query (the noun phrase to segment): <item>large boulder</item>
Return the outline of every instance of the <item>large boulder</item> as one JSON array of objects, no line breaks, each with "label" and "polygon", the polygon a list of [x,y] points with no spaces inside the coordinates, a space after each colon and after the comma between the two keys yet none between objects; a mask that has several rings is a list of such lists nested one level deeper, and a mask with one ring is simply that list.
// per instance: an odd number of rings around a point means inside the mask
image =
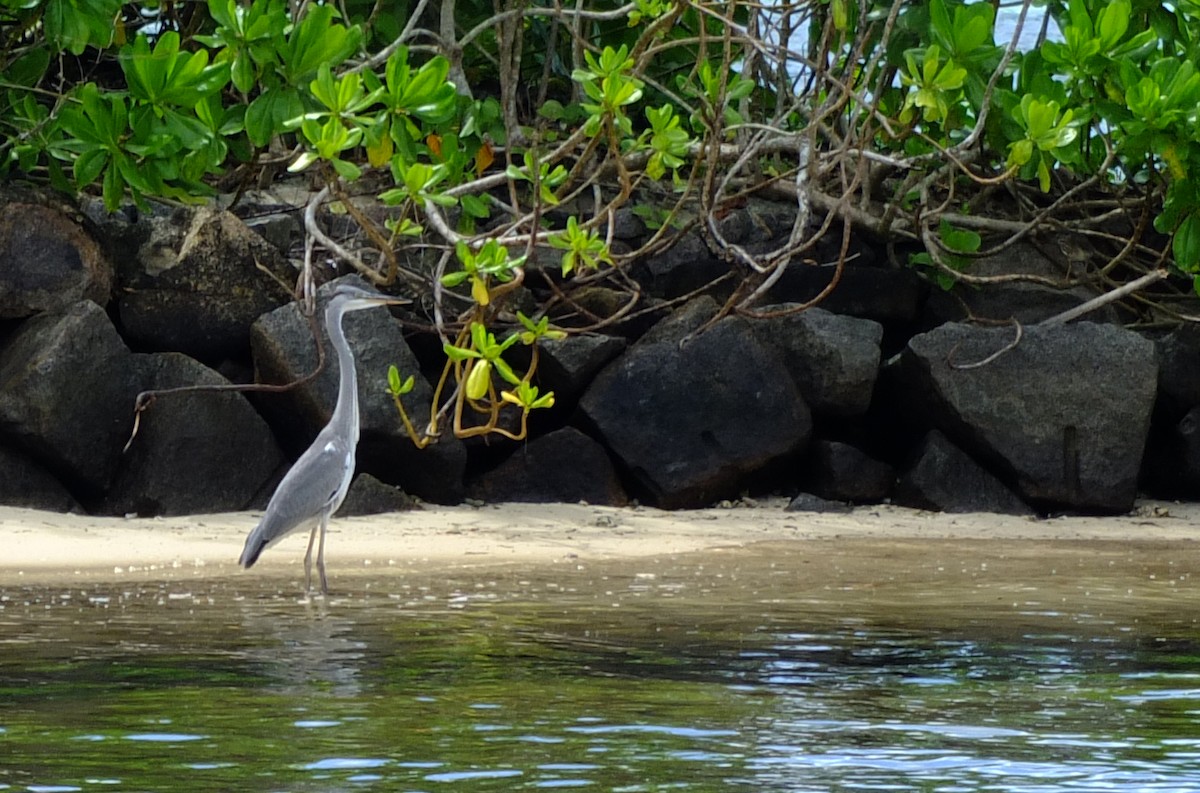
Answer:
[{"label": "large boulder", "polygon": [[[173,515],[233,511],[251,508],[255,497],[279,470],[285,460],[266,423],[242,393],[234,391],[198,392],[160,395],[140,416],[138,431],[122,461],[121,468],[104,502],[106,511],[114,514]],[[230,383],[208,367],[177,352],[134,356],[134,367],[143,390],[149,391],[195,385],[225,387]]]},{"label": "large boulder", "polygon": [[1146,492],[1158,498],[1194,500],[1200,491],[1200,404],[1187,413],[1173,425],[1161,426],[1151,433],[1141,483]]},{"label": "large boulder", "polygon": [[852,445],[837,441],[821,440],[811,443],[807,456],[807,476],[804,482],[805,490],[825,500],[866,504],[882,502],[890,496],[895,482],[895,472],[891,465],[873,458]]},{"label": "large boulder", "polygon": [[1164,421],[1174,423],[1194,407],[1200,404],[1200,328],[1186,324],[1155,341],[1160,363],[1158,397],[1160,410]]},{"label": "large boulder", "polygon": [[355,476],[344,500],[337,514],[342,517],[373,515],[420,509],[419,503],[398,487],[386,484],[370,474],[360,473]]},{"label": "large boulder", "polygon": [[834,314],[819,308],[812,308],[796,313],[785,313],[791,306],[765,306],[762,312],[779,314],[755,322],[753,326],[763,343],[776,348],[791,372],[806,402],[815,413],[841,417],[857,416],[866,412],[870,404],[879,368],[883,330],[880,323],[851,316]]},{"label": "large boulder", "polygon": [[104,310],[91,301],[82,301],[61,312],[48,312],[25,321],[0,351],[0,435],[44,465],[78,497],[85,500],[100,496],[112,482],[133,423],[134,400],[139,389],[132,370],[132,355],[118,335]]},{"label": "large boulder", "polygon": [[621,337],[594,334],[572,334],[560,340],[548,340],[539,343],[539,363],[536,377],[542,391],[551,390],[555,393],[556,405],[573,404],[583,392],[596,374],[626,348],[627,342]]},{"label": "large boulder", "polygon": [[501,464],[472,482],[471,493],[473,497],[491,502],[586,502],[590,504],[620,506],[629,502],[613,465],[603,447],[577,429],[565,427],[522,445]]},{"label": "large boulder", "polygon": [[581,411],[605,443],[650,498],[664,508],[700,507],[737,494],[762,470],[802,452],[811,434],[811,414],[789,373],[777,353],[761,343],[747,321],[732,316],[697,334],[694,320],[676,321],[673,315],[603,370],[580,401]]},{"label": "large boulder", "polygon": [[155,351],[178,351],[204,361],[216,362],[225,357],[244,355],[249,343],[250,327],[258,316],[290,300],[287,286],[295,280],[295,272],[278,249],[250,229],[232,213],[206,207],[194,212],[182,212],[168,218],[154,218],[142,221],[147,227],[135,259],[120,269],[122,293],[118,301],[119,317],[125,336],[135,347]]},{"label": "large boulder", "polygon": [[833,289],[820,302],[820,307],[833,313],[850,315],[888,323],[901,324],[916,321],[928,292],[927,286],[913,270],[880,266],[845,265],[839,274],[835,264],[817,264],[805,261],[795,260],[790,262],[775,284],[767,291],[764,303],[806,303],[815,299],[834,283]]},{"label": "large boulder", "polygon": [[915,420],[927,420],[963,449],[992,468],[1030,504],[1042,510],[1127,511],[1132,507],[1156,389],[1157,365],[1153,343],[1134,333],[1112,325],[1079,323],[1062,326],[1031,326],[1015,345],[1013,328],[982,328],[952,323],[912,338],[900,358],[900,370]]},{"label": "large boulder", "polygon": [[83,512],[82,508],[64,486],[40,464],[19,450],[7,447],[0,441],[0,504],[11,506],[62,512]]},{"label": "large boulder", "polygon": [[85,228],[80,217],[57,199],[39,197],[33,193],[8,189],[0,191],[0,318],[24,318],[43,311],[61,311],[84,299],[106,306],[110,295],[113,275],[111,265],[101,248]]},{"label": "large boulder", "polygon": [[[974,276],[996,277],[996,282],[981,284],[956,284],[948,291],[934,289],[926,306],[924,327],[934,327],[947,322],[964,321],[968,319],[1000,321],[1016,320],[1028,325],[1039,322],[1081,305],[1100,294],[1095,288],[1083,285],[1067,286],[1074,279],[1072,270],[1086,264],[1091,248],[1084,238],[1067,234],[1037,242],[1025,239],[994,254],[971,260],[968,273]],[[1086,316],[1090,322],[1118,323],[1120,316],[1113,303],[1093,310]],[[1065,285],[1060,288],[1038,281],[1008,279],[1016,275],[1029,275]]]},{"label": "large boulder", "polygon": [[[343,325],[356,362],[359,395],[361,435],[358,450],[358,468],[425,500],[440,503],[455,503],[462,499],[466,454],[463,444],[446,431],[439,442],[418,450],[409,438],[387,388],[387,368],[394,363],[404,376],[415,375],[415,389],[402,397],[407,413],[419,432],[429,420],[433,389],[420,373],[418,361],[406,343],[401,325],[382,308],[346,314]],[[279,394],[261,394],[257,399],[285,448],[294,456],[302,452],[331,417],[337,397],[338,367],[325,330],[324,311],[334,284],[344,280],[366,286],[356,275],[324,285],[319,291],[316,324],[321,342],[326,348],[326,365],[316,378]],[[312,334],[313,323],[303,315],[298,304],[291,303],[263,316],[253,325],[251,343],[260,382],[278,384],[295,383],[317,370],[318,358]]]},{"label": "large boulder", "polygon": [[925,438],[911,463],[902,473],[896,487],[894,503],[913,508],[955,513],[974,512],[1031,515],[1033,511],[997,478],[951,442],[940,431],[932,430]]}]

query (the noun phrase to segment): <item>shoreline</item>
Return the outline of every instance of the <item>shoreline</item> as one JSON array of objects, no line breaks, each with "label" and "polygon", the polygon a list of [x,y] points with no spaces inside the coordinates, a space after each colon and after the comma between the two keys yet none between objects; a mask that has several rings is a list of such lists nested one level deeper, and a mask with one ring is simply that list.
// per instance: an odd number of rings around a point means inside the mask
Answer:
[{"label": "shoreline", "polygon": [[[330,577],[380,572],[391,565],[427,573],[550,566],[568,562],[616,562],[704,552],[781,546],[802,554],[806,544],[827,549],[830,544],[872,546],[947,541],[958,544],[1002,541],[1017,545],[1095,543],[1194,549],[1200,536],[1200,503],[1142,502],[1131,515],[1040,519],[979,513],[932,513],[884,505],[857,508],[848,514],[784,512],[785,499],[770,499],[748,506],[670,512],[642,507],[618,508],[568,504],[503,504],[479,506],[427,506],[423,509],[365,517],[334,518],[327,539],[326,560]],[[111,581],[224,577],[242,573],[237,563],[243,541],[260,514],[248,512],[162,518],[108,518],[0,507],[0,586],[61,583],[68,580]],[[301,574],[307,534],[296,532],[268,550],[253,571],[264,578]]]}]

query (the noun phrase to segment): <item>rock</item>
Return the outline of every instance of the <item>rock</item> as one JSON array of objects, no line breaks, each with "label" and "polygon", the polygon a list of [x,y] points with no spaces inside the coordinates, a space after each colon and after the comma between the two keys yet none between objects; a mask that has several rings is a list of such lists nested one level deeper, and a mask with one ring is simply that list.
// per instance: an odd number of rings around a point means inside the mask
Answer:
[{"label": "rock", "polygon": [[1194,500],[1200,492],[1200,404],[1187,413],[1175,424],[1168,427],[1157,427],[1152,431],[1141,482],[1146,492],[1157,498]]},{"label": "rock", "polygon": [[18,191],[10,188],[0,191],[0,318],[24,318],[43,311],[63,311],[79,301],[89,300],[103,306],[109,302],[113,276],[111,265],[99,246],[80,223],[80,218],[58,198],[42,198],[29,191]]},{"label": "rock", "polygon": [[657,323],[640,338],[638,343],[644,345],[666,343],[680,346],[692,334],[700,330],[703,326],[714,318],[720,309],[720,305],[711,296],[704,295],[692,299],[674,311],[664,319]]},{"label": "rock", "polygon": [[599,374],[580,401],[581,412],[596,430],[596,434],[658,506],[671,509],[703,506],[737,494],[757,473],[804,450],[811,431],[811,415],[792,378],[775,352],[760,343],[745,319],[726,318],[680,347],[679,338],[653,332],[648,339],[636,344]]},{"label": "rock", "polygon": [[621,506],[629,503],[613,465],[603,447],[576,429],[567,426],[524,444],[496,468],[477,479],[470,488],[472,497],[489,502],[573,503],[582,501],[591,504]]},{"label": "rock", "polygon": [[580,322],[590,325],[596,320],[613,320],[613,324],[605,331],[618,333],[627,338],[636,338],[643,334],[654,324],[668,315],[668,309],[656,299],[644,294],[634,296],[625,291],[594,285],[589,285],[571,290],[569,295],[570,301],[581,312],[587,312],[571,327],[578,327]]},{"label": "rock", "polygon": [[82,301],[61,312],[48,312],[25,321],[0,351],[0,435],[45,466],[78,497],[85,500],[100,496],[112,481],[132,427],[134,402],[138,389],[132,370],[132,357],[102,308],[90,301]]},{"label": "rock", "polygon": [[926,436],[913,462],[901,475],[895,491],[894,503],[913,508],[955,513],[970,512],[982,512],[1023,515],[1032,515],[1033,511],[999,480],[946,438],[942,433],[935,430]]},{"label": "rock", "polygon": [[[819,307],[833,313],[850,315],[875,320],[882,323],[911,323],[917,319],[927,294],[927,286],[913,270],[882,267],[858,266],[847,264],[832,292],[819,302]],[[763,303],[808,303],[819,295],[834,279],[836,268],[832,265],[815,265],[794,260],[786,266],[786,270],[766,294]]]},{"label": "rock", "polygon": [[[241,392],[202,392],[161,395],[142,413],[137,434],[123,458],[118,475],[104,501],[104,510],[112,514],[179,515],[233,511],[251,508],[257,493],[279,472],[285,460],[268,426]],[[134,355],[134,369],[144,391],[199,385],[228,386],[230,382],[209,368],[179,352]]]},{"label": "rock", "polygon": [[[642,262],[649,276],[647,286],[650,293],[657,298],[670,299],[704,288],[729,272],[729,266],[711,253],[703,239],[695,232],[689,232],[681,237],[672,247],[648,258]],[[726,293],[731,288],[726,284]]]},{"label": "rock", "polygon": [[557,406],[574,404],[597,373],[623,351],[628,344],[623,338],[596,334],[574,334],[560,340],[548,340],[540,343],[539,362],[536,379],[543,392],[547,390],[554,390]]},{"label": "rock", "polygon": [[[819,308],[811,308],[802,312],[755,321],[753,326],[761,342],[779,350],[806,402],[815,413],[833,416],[857,416],[866,412],[870,404],[879,370],[883,327],[874,321],[834,314]],[[762,311],[786,310],[789,306],[765,306]]]},{"label": "rock", "polygon": [[[1040,510],[1072,509],[1086,511],[1125,512],[1132,507],[1156,389],[1157,369],[1153,343],[1132,332],[1111,325],[1078,323],[1061,326],[1025,328],[1020,344],[1001,354],[1014,340],[1013,328],[978,328],[953,323],[912,338],[900,357],[901,372],[917,419],[926,418],[960,448],[990,467],[1028,503]],[[998,357],[983,365],[961,368],[999,353]]]},{"label": "rock", "polygon": [[[358,449],[358,471],[370,473],[425,500],[437,503],[456,503],[462,498],[466,451],[447,429],[439,442],[418,450],[409,438],[387,388],[387,368],[394,363],[404,376],[415,375],[415,389],[402,398],[409,416],[419,431],[428,422],[433,389],[420,373],[419,365],[404,339],[401,326],[384,310],[375,309],[347,314],[343,324],[356,361],[359,392],[361,437]],[[251,343],[261,383],[293,383],[315,371],[318,361],[310,324],[294,302],[263,316],[253,325]],[[280,394],[262,394],[256,399],[288,452],[298,456],[329,420],[336,402],[338,375],[336,360],[330,349],[327,366],[316,379]],[[359,276],[348,276],[320,287],[317,317],[322,344],[329,345],[324,327],[324,308],[333,285],[344,280],[366,286]]]},{"label": "rock", "polygon": [[[127,339],[138,348],[154,351],[179,351],[203,361],[214,362],[224,357],[244,355],[249,343],[250,327],[257,317],[291,300],[286,287],[295,281],[295,272],[277,248],[252,231],[232,213],[207,208],[177,217],[150,221],[149,237],[140,245],[136,263],[122,269],[122,295],[118,301],[120,321]],[[260,267],[275,275],[276,281]]]},{"label": "rock", "polygon": [[337,515],[342,517],[372,515],[420,509],[420,505],[400,488],[385,483],[370,474],[357,474],[354,479]]},{"label": "rock", "polygon": [[[935,327],[946,322],[974,319],[1005,321],[1013,319],[1027,325],[1042,321],[1075,307],[1097,296],[1098,292],[1083,285],[1062,289],[1035,282],[1007,281],[990,284],[957,284],[951,291],[932,290],[926,309],[926,327]],[[973,275],[988,277],[1015,275],[1032,275],[1066,283],[1072,276],[1072,269],[1087,260],[1080,246],[1091,246],[1081,237],[1065,234],[1061,238],[1062,250],[1052,238],[1036,245],[1027,238],[995,254],[972,260],[967,272]],[[1091,311],[1085,318],[1092,322],[1115,323],[1121,318],[1113,304]]]},{"label": "rock", "polygon": [[791,500],[784,510],[788,512],[802,512],[835,513],[841,514],[853,512],[853,507],[849,503],[828,500],[810,493],[801,492]]},{"label": "rock", "polygon": [[[981,320],[1004,321],[1015,320],[1027,325],[1039,322],[1074,308],[1092,298],[1096,295],[1085,288],[1059,290],[1041,284],[1014,282],[981,286],[969,285],[958,285],[951,291],[933,290],[925,308],[925,327],[934,327],[949,322],[962,321],[971,318]],[[1108,306],[1089,313],[1087,317],[1091,322],[1117,322],[1119,318],[1114,307]]]},{"label": "rock", "polygon": [[70,512],[83,513],[83,509],[65,487],[51,474],[35,461],[20,451],[0,444],[0,505],[45,510],[64,513]]},{"label": "rock", "polygon": [[890,496],[895,480],[895,472],[890,465],[872,458],[853,446],[835,441],[820,440],[812,443],[809,449],[807,467],[809,475],[805,483],[809,491],[823,499],[863,504],[882,502]]},{"label": "rock", "polygon": [[284,254],[288,253],[294,240],[302,235],[301,223],[297,219],[292,212],[280,212],[246,219],[244,221],[248,229],[252,230]]},{"label": "rock", "polygon": [[1185,324],[1155,342],[1159,358],[1158,399],[1166,421],[1174,423],[1195,406],[1200,405],[1200,328]]},{"label": "rock", "polygon": [[630,241],[640,240],[647,233],[647,227],[643,219],[636,214],[631,207],[623,207],[616,210],[613,214],[613,228],[612,235],[615,240]]},{"label": "rock", "polygon": [[1182,419],[1177,427],[1177,431],[1182,449],[1180,471],[1181,477],[1193,498],[1200,490],[1200,406],[1194,408]]}]

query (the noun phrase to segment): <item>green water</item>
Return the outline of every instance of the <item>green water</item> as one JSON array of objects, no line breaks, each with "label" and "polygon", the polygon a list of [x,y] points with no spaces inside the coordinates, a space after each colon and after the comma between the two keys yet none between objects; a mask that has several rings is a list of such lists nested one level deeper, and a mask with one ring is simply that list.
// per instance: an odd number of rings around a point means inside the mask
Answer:
[{"label": "green water", "polygon": [[1190,562],[1163,561],[1156,573],[1137,560],[1106,577],[1104,556],[1082,570],[1052,569],[1014,582],[1015,569],[984,576],[956,550],[948,562],[895,554],[815,571],[813,559],[772,552],[728,558],[668,560],[640,565],[572,565],[540,572],[342,575],[329,599],[301,600],[292,577],[0,586],[0,789],[24,791],[502,791],[564,788],[601,791],[722,790],[773,791],[1200,791],[1200,654]]}]

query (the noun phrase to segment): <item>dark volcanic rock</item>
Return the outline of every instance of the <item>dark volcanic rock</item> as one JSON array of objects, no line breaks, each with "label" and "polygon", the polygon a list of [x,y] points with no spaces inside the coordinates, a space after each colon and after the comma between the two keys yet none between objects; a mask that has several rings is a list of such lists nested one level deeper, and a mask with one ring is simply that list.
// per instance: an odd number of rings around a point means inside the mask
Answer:
[{"label": "dark volcanic rock", "polygon": [[[900,269],[846,265],[831,293],[819,303],[821,308],[834,313],[851,315],[883,322],[909,323],[915,321],[925,300],[928,288],[916,273],[909,269]],[[818,296],[834,279],[836,267],[830,265],[814,265],[794,260],[767,294],[765,303],[806,303]]]},{"label": "dark volcanic rock", "polygon": [[539,343],[539,363],[535,380],[542,391],[551,390],[555,393],[556,407],[575,403],[596,374],[626,348],[627,343],[623,338],[611,336],[587,334],[575,334],[559,340],[547,340]]},{"label": "dark volcanic rock", "polygon": [[791,499],[784,511],[791,512],[843,513],[849,513],[853,511],[853,506],[845,502],[828,500],[810,493],[801,492]]},{"label": "dark volcanic rock", "polygon": [[[256,494],[270,481],[285,460],[265,421],[239,391],[170,394],[159,397],[141,416],[138,433],[122,460],[121,468],[104,502],[105,511],[115,514],[174,515],[235,511],[250,508]],[[144,391],[195,385],[228,386],[228,380],[202,364],[177,352],[134,356],[134,367]]]},{"label": "dark volcanic rock", "polygon": [[890,465],[872,458],[853,446],[842,442],[821,440],[811,443],[808,454],[808,464],[809,476],[805,482],[806,489],[818,496],[828,500],[861,503],[879,503],[890,496],[895,480],[895,472]]},{"label": "dark volcanic rock", "polygon": [[44,311],[61,311],[82,300],[90,300],[102,306],[108,303],[112,282],[112,267],[99,246],[67,208],[54,201],[42,201],[31,194],[7,190],[0,192],[0,318],[22,318]]},{"label": "dark volcanic rock", "polygon": [[289,301],[287,290],[259,268],[264,268],[288,284],[296,275],[279,250],[249,228],[232,213],[207,208],[176,217],[150,219],[149,237],[140,246],[136,263],[121,269],[123,293],[118,302],[121,326],[132,345],[149,350],[178,351],[208,362],[246,353],[251,326],[258,316]]},{"label": "dark volcanic rock", "polygon": [[971,455],[986,462],[1029,503],[1037,508],[1121,512],[1132,507],[1156,389],[1157,367],[1153,344],[1135,333],[1110,325],[1079,323],[1063,326],[1026,328],[1019,344],[984,365],[960,368],[995,355],[1014,341],[1012,328],[977,328],[953,323],[913,338],[900,357],[900,368],[918,419],[925,418]]},{"label": "dark volcanic rock", "polygon": [[1193,497],[1200,491],[1200,405],[1192,410],[1182,419],[1177,427],[1182,449],[1181,460],[1181,473],[1183,481],[1190,486],[1190,492]]},{"label": "dark volcanic rock", "polygon": [[586,502],[590,504],[621,506],[629,502],[612,463],[603,447],[576,429],[568,427],[550,433],[523,445],[495,469],[481,476],[470,488],[472,497],[491,502]]},{"label": "dark volcanic rock", "polygon": [[38,463],[20,451],[0,445],[0,504],[9,506],[63,512],[83,512],[82,508],[60,482]]},{"label": "dark volcanic rock", "polygon": [[1008,514],[1031,515],[1032,511],[998,479],[952,443],[941,432],[935,430],[929,433],[919,449],[915,461],[902,473],[896,488],[894,503],[914,508],[956,513],[963,512],[987,512]]},{"label": "dark volcanic rock", "polygon": [[351,516],[373,515],[401,511],[415,510],[420,508],[417,502],[400,488],[385,483],[370,474],[359,474],[355,477],[337,514],[344,517]]},{"label": "dark volcanic rock", "polygon": [[[1046,284],[1024,281],[1003,281],[989,284],[958,284],[951,291],[933,290],[926,306],[926,327],[933,327],[947,322],[974,319],[1004,321],[1014,319],[1028,325],[1050,318],[1096,297],[1098,292],[1085,286],[1076,286],[1058,289]],[[1023,274],[1066,283],[1072,278],[1072,261],[1064,251],[1070,250],[1079,255],[1078,245],[1086,245],[1086,241],[1064,234],[1057,241],[1062,244],[1062,249],[1048,238],[1040,246],[1026,239],[995,254],[971,260],[967,273],[987,277]],[[1111,304],[1091,311],[1086,317],[1087,321],[1110,323],[1119,321],[1118,311]]]},{"label": "dark volcanic rock", "polygon": [[[879,369],[883,328],[876,322],[849,316],[833,314],[817,307],[797,313],[755,321],[753,327],[763,342],[779,350],[787,367],[791,371],[806,402],[815,413],[833,416],[856,416],[865,413],[869,406]],[[784,309],[788,306],[766,306],[763,311]]]},{"label": "dark volcanic rock", "polygon": [[659,506],[670,508],[700,507],[737,494],[753,475],[776,462],[802,452],[811,432],[811,413],[777,354],[759,342],[746,320],[728,317],[680,347],[679,336],[654,332],[601,372],[581,400],[580,407],[603,441]]},{"label": "dark volcanic rock", "polygon": [[[358,451],[358,468],[423,499],[438,503],[455,503],[462,498],[466,453],[462,443],[446,432],[439,443],[418,450],[407,435],[387,388],[387,366],[395,363],[403,377],[415,374],[416,388],[401,399],[418,430],[427,424],[433,389],[421,375],[419,365],[403,337],[401,326],[383,309],[372,309],[347,314],[343,324],[356,361],[359,395],[361,436]],[[290,384],[315,371],[318,360],[309,321],[294,302],[261,317],[253,326],[252,347],[261,382]],[[258,400],[283,443],[294,456],[302,452],[331,417],[337,394],[338,370],[335,356],[328,350],[326,367],[316,379],[281,394],[263,394]],[[317,318],[322,343],[329,347],[324,325],[324,311],[332,286],[345,278],[320,288]],[[353,282],[366,286],[358,276],[346,276]]]},{"label": "dark volcanic rock", "polygon": [[649,290],[656,297],[671,299],[705,287],[729,271],[728,265],[713,255],[699,234],[692,232],[683,236],[670,248],[646,260],[644,265],[650,277]]},{"label": "dark volcanic rock", "polygon": [[[1080,305],[1096,295],[1085,289],[1059,290],[1042,284],[1017,282],[982,286],[960,285],[950,292],[935,290],[926,305],[926,326],[935,327],[941,324],[972,318],[982,320],[1004,321],[1015,320],[1025,324],[1032,324],[1055,316]],[[1110,306],[1087,314],[1090,321],[1116,322],[1118,318],[1114,308]]]},{"label": "dark volcanic rock", "polygon": [[1194,500],[1200,492],[1200,405],[1190,411],[1174,425],[1157,428],[1151,435],[1151,443],[1146,452],[1146,468],[1143,472],[1142,485],[1147,492],[1155,497]]},{"label": "dark volcanic rock", "polygon": [[1200,328],[1193,326],[1183,326],[1156,341],[1160,361],[1158,399],[1167,421],[1175,422],[1195,406],[1200,405]]},{"label": "dark volcanic rock", "polygon": [[83,301],[62,312],[46,313],[25,321],[0,351],[0,434],[44,465],[77,496],[86,500],[100,495],[111,483],[133,424],[133,407],[138,388],[132,372],[132,357],[104,311],[93,302]]}]

